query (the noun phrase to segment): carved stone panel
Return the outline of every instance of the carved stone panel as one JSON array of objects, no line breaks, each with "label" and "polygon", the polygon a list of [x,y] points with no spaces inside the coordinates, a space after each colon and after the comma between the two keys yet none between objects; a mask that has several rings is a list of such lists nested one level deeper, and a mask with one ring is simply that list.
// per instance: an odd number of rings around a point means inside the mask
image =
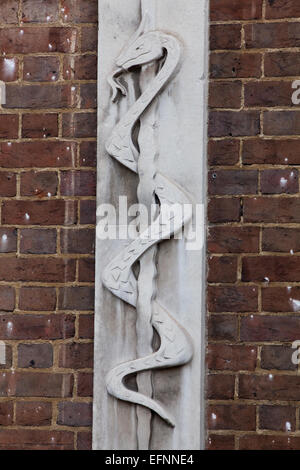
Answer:
[{"label": "carved stone panel", "polygon": [[[99,53],[99,92],[98,167],[95,340],[95,370],[93,444],[95,449],[200,449],[203,439],[203,427],[204,285],[205,281],[204,246],[207,48],[207,0],[100,0]],[[124,203],[131,217],[127,218]]]}]

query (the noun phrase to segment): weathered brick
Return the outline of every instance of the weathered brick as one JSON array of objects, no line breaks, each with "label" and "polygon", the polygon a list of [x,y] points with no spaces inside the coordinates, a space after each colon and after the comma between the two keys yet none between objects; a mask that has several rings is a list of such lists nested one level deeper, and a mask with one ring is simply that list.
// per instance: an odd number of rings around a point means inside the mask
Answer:
[{"label": "weathered brick", "polygon": [[43,338],[44,340],[57,339],[63,339],[70,338],[74,335],[75,327],[75,318],[71,315],[59,315],[55,314],[51,315],[38,315],[34,314],[32,315],[28,314],[24,315],[18,314],[1,314],[0,329],[0,339],[18,339],[22,340],[37,339]]},{"label": "weathered brick", "polygon": [[64,69],[63,71],[64,79],[69,80],[97,80],[97,55],[90,55],[74,56],[69,56],[65,57],[64,62]]},{"label": "weathered brick", "polygon": [[1,57],[0,60],[0,80],[6,82],[11,82],[16,81],[18,77],[19,63],[19,62],[17,58],[7,58]]},{"label": "weathered brick", "polygon": [[13,424],[13,404],[10,400],[9,402],[4,402],[0,403],[0,425],[3,426],[8,426]]},{"label": "weathered brick", "polygon": [[239,52],[213,52],[210,56],[210,74],[211,78],[224,78],[259,78],[261,75],[261,64],[262,56],[258,53],[247,53],[247,54]]},{"label": "weathered brick", "polygon": [[224,140],[219,140],[215,141],[211,139],[208,144],[208,159],[209,165],[213,166],[222,165],[235,165],[239,160],[239,156],[240,144],[239,140]]},{"label": "weathered brick", "polygon": [[209,429],[220,430],[230,429],[247,431],[255,430],[256,426],[256,410],[255,406],[249,405],[235,405],[210,405],[207,410],[207,424]]},{"label": "weathered brick", "polygon": [[49,81],[56,82],[59,78],[60,65],[58,57],[51,56],[49,57],[44,56],[40,57],[30,56],[26,57],[26,55],[24,59],[23,72],[23,80],[31,82],[45,82]]},{"label": "weathered brick", "polygon": [[208,333],[209,339],[214,340],[222,340],[235,341],[237,340],[238,328],[237,320],[236,316],[230,315],[223,315],[217,314],[219,315],[210,315],[208,321]]},{"label": "weathered brick", "polygon": [[207,365],[209,369],[216,370],[228,370],[232,371],[249,370],[255,370],[256,364],[257,351],[256,347],[235,345],[215,344],[208,345],[207,358]]},{"label": "weathered brick", "polygon": [[8,84],[6,87],[6,101],[5,108],[31,108],[38,109],[59,108],[63,108],[67,107],[70,108],[76,107],[79,100],[79,89],[77,85],[50,85],[46,84],[42,86],[38,85],[22,85]]},{"label": "weathered brick", "polygon": [[55,310],[56,302],[56,292],[55,288],[49,287],[21,287],[19,294],[19,309],[26,311],[50,311]]},{"label": "weathered brick", "polygon": [[65,20],[69,22],[80,23],[97,23],[98,19],[98,4],[97,0],[90,0],[87,2],[84,0],[78,0],[75,4],[73,0],[62,0],[62,4],[64,16]]},{"label": "weathered brick", "polygon": [[57,423],[61,425],[70,426],[92,426],[92,403],[86,403],[66,402],[62,402],[58,404],[59,413]]},{"label": "weathered brick", "polygon": [[80,88],[81,98],[80,105],[81,109],[97,108],[97,84],[95,83],[83,83]]},{"label": "weathered brick", "polygon": [[[0,166],[6,168],[26,168],[35,167],[39,168],[50,167],[73,167],[77,148],[77,144],[73,142],[53,141],[49,142],[45,141],[41,142],[37,141],[38,142],[20,142],[16,143],[12,142],[4,143],[0,143]],[[1,119],[1,114],[0,117],[0,129],[2,128]]]},{"label": "weathered brick", "polygon": [[52,114],[24,114],[22,117],[22,137],[27,138],[41,138],[58,137],[58,115],[54,113]]},{"label": "weathered brick", "polygon": [[275,375],[271,374],[261,375],[249,375],[241,374],[239,377],[239,397],[243,399],[272,400],[282,400],[289,401],[287,400],[297,401],[299,397],[300,381],[300,377],[293,375]]},{"label": "weathered brick", "polygon": [[79,397],[92,397],[93,395],[93,373],[78,373],[78,378],[77,393]]},{"label": "weathered brick", "polygon": [[52,412],[52,404],[48,402],[40,402],[34,401],[26,402],[22,401],[16,403],[16,424],[22,426],[46,426],[51,424]]},{"label": "weathered brick", "polygon": [[283,51],[278,51],[274,52],[269,52],[265,53],[265,62],[264,66],[265,76],[270,77],[279,77],[298,76],[299,72],[300,62],[299,54],[297,52]]},{"label": "weathered brick", "polygon": [[264,369],[270,370],[274,369],[279,370],[288,370],[293,371],[297,370],[297,364],[293,364],[292,359],[292,353],[295,351],[289,346],[282,346],[276,345],[278,346],[263,346],[261,352],[261,368]]},{"label": "weathered brick", "polygon": [[90,432],[78,432],[77,437],[77,449],[82,451],[87,450],[92,450],[92,433]]},{"label": "weathered brick", "polygon": [[239,81],[222,82],[218,81],[219,82],[211,82],[209,88],[209,106],[212,108],[241,108],[242,87],[242,83]]},{"label": "weathered brick", "polygon": [[[14,139],[18,138],[18,123],[19,119],[17,115],[9,114],[11,115],[1,114],[0,117],[0,138],[9,139]],[[5,145],[6,148],[12,146],[10,142],[5,144],[1,144],[2,149]],[[0,153],[0,157],[1,159],[1,155]]]},{"label": "weathered brick", "polygon": [[283,282],[296,281],[294,282],[300,281],[300,264],[298,256],[260,256],[258,257],[247,257],[243,258],[242,267],[242,280],[248,282],[258,281]]},{"label": "weathered brick", "polygon": [[238,112],[234,111],[212,111],[209,115],[209,126],[208,128],[209,136],[214,137],[219,137],[232,136],[236,137],[241,136],[254,136],[259,134],[260,130],[260,119],[258,111],[242,111]]},{"label": "weathered brick", "polygon": [[237,227],[220,226],[216,227],[211,227],[209,230],[207,245],[209,252],[214,253],[241,253],[245,252],[252,253],[250,252],[257,253],[259,250],[259,237],[260,229],[257,227]]},{"label": "weathered brick", "polygon": [[0,22],[4,24],[17,24],[18,22],[18,0],[2,0],[0,6]]},{"label": "weathered brick", "polygon": [[35,344],[18,344],[18,367],[23,368],[47,368],[52,367],[53,363],[53,349],[51,344],[47,343],[39,343]]},{"label": "weathered brick", "polygon": [[256,435],[246,435],[242,436],[239,440],[239,449],[242,450],[298,450],[300,445],[300,439],[297,437],[292,437],[280,435],[264,435],[258,434]]},{"label": "weathered brick", "polygon": [[264,311],[273,312],[296,312],[300,311],[300,287],[291,287],[293,286],[283,287],[278,286],[276,287],[270,287],[262,289],[262,305]]},{"label": "weathered brick", "polygon": [[300,252],[300,229],[298,228],[270,227],[272,228],[263,228],[262,235],[262,247],[263,251],[278,252],[289,252],[291,253],[296,252]]},{"label": "weathered brick", "polygon": [[65,431],[24,429],[0,429],[0,449],[3,450],[74,450],[74,436],[72,432]]},{"label": "weathered brick", "polygon": [[38,27],[26,27],[22,28],[6,28],[0,30],[0,54],[16,54],[39,53],[50,53],[54,52],[65,53],[73,53],[77,51],[78,45],[78,32],[75,28],[65,27],[46,27],[42,28]]},{"label": "weathered brick", "polygon": [[245,107],[265,107],[288,106],[292,106],[292,82],[288,81],[260,81],[258,82],[249,82],[245,84],[244,92],[245,102]]},{"label": "weathered brick", "polygon": [[62,171],[61,174],[61,194],[65,196],[94,196],[96,193],[96,173],[93,171]]},{"label": "weathered brick", "polygon": [[235,381],[235,376],[226,374],[215,374],[209,373],[207,376],[207,382],[206,399],[218,399],[222,400],[229,399],[233,399],[234,395]]},{"label": "weathered brick", "polygon": [[97,52],[98,44],[98,28],[94,26],[90,26],[88,27],[82,27],[81,30],[81,51],[84,52]]},{"label": "weathered brick", "polygon": [[7,286],[0,286],[0,311],[13,311],[15,307],[15,290],[13,287]]},{"label": "weathered brick", "polygon": [[221,50],[230,49],[239,49],[241,46],[241,24],[212,24],[210,27],[210,50],[214,50],[223,49]]},{"label": "weathered brick", "polygon": [[60,289],[58,303],[59,309],[68,310],[93,310],[94,306],[94,288],[87,286],[78,286],[74,287],[65,287]]},{"label": "weathered brick", "polygon": [[20,252],[27,254],[52,254],[56,253],[56,229],[28,229],[30,228],[20,230]]},{"label": "weathered brick", "polygon": [[212,21],[240,20],[250,20],[257,19],[261,18],[262,14],[262,0],[254,0],[250,2],[242,2],[239,0],[211,0],[210,6],[210,10],[211,14],[210,17]]},{"label": "weathered brick", "polygon": [[17,230],[10,228],[0,228],[0,253],[6,253],[15,252],[17,249]]},{"label": "weathered brick", "polygon": [[91,224],[95,225],[96,223],[96,201],[94,200],[83,200],[81,201],[80,202],[80,223],[83,224]]},{"label": "weathered brick", "polygon": [[61,249],[62,253],[72,253],[93,254],[95,251],[95,229],[61,229]]},{"label": "weathered brick", "polygon": [[237,278],[237,258],[235,257],[223,256],[219,257],[213,256],[215,257],[209,257],[208,262],[208,282],[212,283],[227,282],[235,282]]},{"label": "weathered brick", "polygon": [[[241,323],[240,336],[242,341],[258,341],[262,342],[271,341],[293,341],[299,338],[300,326],[300,317],[290,316],[278,316],[256,315],[241,318]],[[293,351],[291,348],[291,356]]]},{"label": "weathered brick", "polygon": [[231,199],[223,198],[211,198],[208,205],[208,218],[209,222],[214,223],[236,222],[240,221],[241,213],[241,202],[239,198],[229,198]]},{"label": "weathered brick", "polygon": [[16,195],[16,176],[14,173],[1,171],[0,174],[0,196],[5,197],[12,197]]},{"label": "weathered brick", "polygon": [[75,223],[77,216],[76,211],[77,205],[75,201],[58,200],[40,201],[16,200],[11,200],[3,202],[2,217],[2,224],[23,225],[71,225]]},{"label": "weathered brick", "polygon": [[93,368],[93,343],[73,343],[65,344],[60,345],[59,352],[59,367],[75,369]]},{"label": "weathered brick", "polygon": [[300,111],[265,111],[264,114],[264,135],[299,135],[300,131]]},{"label": "weathered brick", "polygon": [[279,22],[275,23],[254,23],[245,25],[245,42],[247,48],[276,48],[299,47],[300,43],[300,24],[297,22]]},{"label": "weathered brick", "polygon": [[42,0],[23,0],[22,5],[22,21],[25,23],[33,23],[37,22],[39,23],[48,22],[57,22],[59,15],[59,6],[57,0],[47,0],[46,2]]},{"label": "weathered brick", "polygon": [[278,19],[283,18],[300,17],[300,6],[298,2],[294,0],[269,0],[266,4],[266,19]]},{"label": "weathered brick", "polygon": [[[72,396],[73,386],[73,374],[66,374],[38,372],[2,372],[0,374],[0,396],[3,397],[11,396],[22,397],[68,397]],[[1,443],[1,430],[0,432],[0,445]]]},{"label": "weathered brick", "polygon": [[80,145],[80,166],[85,167],[96,167],[97,159],[97,142],[95,141],[85,141],[87,142],[82,142]]},{"label": "weathered brick", "polygon": [[299,179],[298,170],[294,169],[283,170],[270,169],[261,171],[261,192],[264,194],[279,194],[284,193],[288,194],[299,193]]},{"label": "weathered brick", "polygon": [[258,292],[256,287],[246,286],[210,286],[208,289],[208,307],[211,312],[246,312],[257,311],[258,306],[257,299]]},{"label": "weathered brick", "polygon": [[227,435],[209,434],[206,446],[206,450],[210,450],[214,451],[221,450],[234,450],[235,448],[235,440],[233,435]]},{"label": "weathered brick", "polygon": [[10,257],[5,260],[5,263],[0,263],[0,280],[11,281],[26,281],[33,282],[37,281],[44,282],[66,282],[75,280],[75,260],[52,258],[40,258],[36,257],[32,258],[18,258]]},{"label": "weathered brick", "polygon": [[291,139],[289,140],[285,139],[281,140],[269,139],[251,139],[243,142],[243,147],[242,158],[244,164],[260,164],[283,165],[296,165],[300,164],[299,143],[298,139]]},{"label": "weathered brick", "polygon": [[296,197],[275,198],[265,197],[259,197],[255,198],[244,198],[244,222],[250,222],[293,223],[300,222],[300,199]]},{"label": "weathered brick", "polygon": [[74,138],[97,137],[97,115],[94,113],[83,113],[69,114],[63,114],[62,126],[63,124],[63,136],[69,138],[76,137]]},{"label": "weathered brick", "polygon": [[95,278],[95,259],[93,258],[82,258],[84,259],[79,259],[79,272],[78,277],[79,282],[94,282]]},{"label": "weathered brick", "polygon": [[90,315],[89,314],[85,315],[80,315],[79,318],[79,336],[80,338],[89,339],[93,339],[94,335],[94,315]]},{"label": "weathered brick", "polygon": [[20,190],[21,196],[33,196],[41,198],[42,197],[47,197],[56,196],[58,187],[58,176],[56,172],[52,171],[51,172],[47,171],[30,171],[21,173]]}]

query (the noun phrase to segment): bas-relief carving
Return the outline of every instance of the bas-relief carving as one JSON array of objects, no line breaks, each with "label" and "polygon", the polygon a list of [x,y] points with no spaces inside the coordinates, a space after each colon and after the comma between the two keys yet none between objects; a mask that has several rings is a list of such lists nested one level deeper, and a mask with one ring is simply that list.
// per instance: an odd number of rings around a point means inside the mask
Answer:
[{"label": "bas-relief carving", "polygon": [[[176,233],[192,219],[192,211],[182,210],[183,206],[192,207],[192,199],[188,192],[166,175],[159,172],[155,164],[157,155],[160,151],[153,137],[156,116],[153,107],[157,98],[180,70],[182,49],[179,40],[171,34],[160,31],[151,30],[151,18],[145,9],[142,21],[139,29],[116,60],[116,69],[109,79],[112,90],[112,101],[126,99],[126,87],[122,79],[122,74],[135,68],[134,74],[140,74],[140,95],[114,128],[105,146],[108,154],[140,177],[137,194],[139,203],[157,204],[157,216],[146,229],[140,230],[139,236],[117,255],[104,270],[102,277],[103,284],[116,296],[137,309],[137,359],[116,365],[106,376],[107,392],[116,398],[137,405],[137,431],[139,448],[148,449],[151,432],[151,411],[157,414],[172,427],[176,426],[174,419],[157,400],[153,399],[151,371],[178,366],[184,366],[193,358],[193,346],[191,337],[185,329],[168,310],[168,306],[160,304],[156,298],[156,261],[158,244]],[[126,388],[125,378],[136,373],[137,391]],[[160,338],[160,344],[157,350],[153,350],[153,328]],[[140,125],[138,140],[139,145],[133,142],[133,131],[139,121]],[[133,268],[137,260],[140,264],[139,275],[135,275]]]}]

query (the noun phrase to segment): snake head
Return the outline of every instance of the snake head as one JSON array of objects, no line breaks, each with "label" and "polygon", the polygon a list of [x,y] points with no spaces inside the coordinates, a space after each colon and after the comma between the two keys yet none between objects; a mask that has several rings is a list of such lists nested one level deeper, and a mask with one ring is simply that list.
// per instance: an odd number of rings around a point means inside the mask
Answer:
[{"label": "snake head", "polygon": [[142,35],[135,39],[126,49],[122,51],[116,62],[117,66],[123,69],[127,70],[132,67],[137,66],[141,66],[162,58],[164,54],[164,50],[161,42],[159,34],[156,32],[149,32]]}]

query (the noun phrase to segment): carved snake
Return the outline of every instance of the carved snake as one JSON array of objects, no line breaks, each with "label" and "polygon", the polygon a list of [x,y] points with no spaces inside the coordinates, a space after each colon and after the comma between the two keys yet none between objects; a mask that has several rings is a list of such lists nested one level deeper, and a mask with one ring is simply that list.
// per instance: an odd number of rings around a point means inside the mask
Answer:
[{"label": "carved snake", "polygon": [[[138,165],[139,151],[134,145],[132,135],[135,127],[140,117],[175,74],[180,63],[181,49],[179,41],[171,35],[156,31],[143,33],[141,25],[140,30],[135,34],[126,50],[122,52],[116,62],[118,68],[112,75],[109,82],[113,90],[112,100],[116,101],[120,91],[125,96],[126,90],[120,80],[120,75],[134,66],[141,66],[157,61],[161,61],[161,67],[157,74],[146,89],[116,126],[106,144],[106,149],[109,155],[132,171],[138,174]],[[150,226],[145,230],[116,257],[111,261],[104,271],[102,277],[103,284],[116,296],[133,306],[137,307],[138,293],[137,280],[132,269],[134,265],[148,249],[175,234],[192,219],[192,210],[182,210],[182,206],[191,207],[191,198],[180,186],[157,171],[155,175],[155,192],[156,198],[164,208]],[[160,346],[158,350],[149,356],[132,360],[114,367],[106,376],[106,384],[108,392],[116,398],[144,406],[156,413],[171,426],[175,426],[174,420],[166,411],[163,406],[152,398],[127,388],[124,383],[124,379],[129,375],[149,370],[173,367],[186,364],[190,361],[193,355],[192,341],[186,330],[154,299],[152,305],[153,309],[151,324],[160,337]]]}]

